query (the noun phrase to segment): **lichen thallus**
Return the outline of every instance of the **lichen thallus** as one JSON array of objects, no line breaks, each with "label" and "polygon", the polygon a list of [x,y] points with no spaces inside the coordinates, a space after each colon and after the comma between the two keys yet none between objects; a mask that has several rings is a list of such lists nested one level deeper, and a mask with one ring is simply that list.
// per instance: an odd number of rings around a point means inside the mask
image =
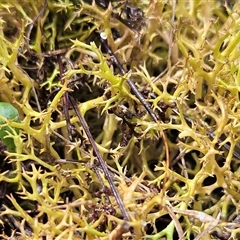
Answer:
[{"label": "lichen thallus", "polygon": [[[63,113],[65,117],[68,135],[70,141],[73,141],[73,134],[76,134],[77,138],[81,138],[81,135],[75,127],[75,126],[71,124],[69,112],[71,106],[75,112],[84,131],[92,147],[94,154],[104,173],[111,189],[112,193],[115,198],[123,217],[126,222],[123,223],[119,232],[123,233],[125,232],[132,231],[127,221],[130,221],[130,217],[118,192],[113,180],[113,174],[111,174],[106,163],[100,153],[91,133],[87,124],[84,118],[79,111],[78,104],[70,92],[65,92],[62,98]],[[157,125],[159,129],[164,143],[166,154],[166,161],[165,165],[166,169],[165,176],[161,193],[163,196],[165,192],[164,186],[168,176],[169,160],[169,153],[166,135],[162,129],[160,121],[152,109],[150,105],[140,92],[134,83],[131,79],[127,79],[126,81],[130,88],[132,92],[143,106],[149,114],[152,119]],[[134,23],[138,22],[139,18],[142,18],[142,14],[138,8],[133,8],[127,5],[124,8],[126,18],[124,18],[120,15],[115,13],[112,14],[112,17],[118,20],[124,24],[133,31],[136,32],[136,29],[133,28]],[[118,68],[121,75],[126,75],[127,73],[115,55],[112,51],[106,40],[101,37],[99,33],[95,32],[95,36],[96,35],[101,45],[101,47],[105,49],[107,54],[112,58],[114,67]],[[42,54],[42,57],[49,58],[57,55],[57,60],[59,67],[59,73],[61,84],[64,85],[65,83],[64,75],[63,58],[71,68],[73,67],[70,60],[63,56],[63,51],[55,51],[55,53],[50,53]],[[46,8],[46,0],[43,8],[38,15],[34,20],[31,25],[29,30],[28,37],[29,38],[32,28],[37,19],[43,13]],[[109,5],[109,1],[96,1],[99,7],[105,8]],[[105,187],[102,181],[98,172],[98,167],[92,167],[98,177],[101,184]],[[28,48],[29,54],[36,55],[35,53]],[[107,202],[110,202],[107,196],[106,195]],[[70,82],[68,86],[70,89]],[[73,79],[72,81],[78,81]],[[26,43],[29,45],[29,42]]]},{"label": "lichen thallus", "polygon": [[[122,200],[115,186],[113,181],[112,174],[109,172],[108,167],[100,153],[87,124],[84,118],[79,111],[77,102],[71,94],[70,92],[66,92],[63,96],[62,102],[63,104],[63,110],[67,124],[67,129],[69,136],[70,141],[73,139],[72,134],[74,131],[79,136],[78,132],[75,127],[71,124],[69,115],[68,111],[71,104],[87,137],[93,149],[93,151],[109,183],[112,193],[114,196],[122,213],[124,220],[130,221],[129,215],[125,208]],[[150,104],[146,101],[133,82],[129,79],[126,79],[127,82],[131,89],[131,90],[145,108],[153,120],[159,127],[165,145],[166,155],[166,168],[169,164],[169,158],[168,147],[165,134],[162,129],[159,121],[157,117],[151,108]],[[119,69],[121,74],[124,75],[127,73],[122,66],[114,54],[111,50],[106,41],[105,42],[97,32],[96,35],[100,41],[101,45],[106,49],[108,54],[113,58],[113,64]],[[58,60],[60,76],[63,85],[64,83],[64,77],[62,59],[64,59],[60,56],[58,56]],[[98,168],[94,167],[93,168],[97,175],[101,184],[102,184],[104,189],[103,181],[100,179],[100,175],[98,173]],[[122,230],[129,231],[130,226],[126,223],[122,226]],[[110,202],[108,198],[107,197],[107,201]]]},{"label": "lichen thallus", "polygon": [[[77,130],[71,125],[68,112],[68,104],[71,104],[92,146],[95,155],[108,181],[113,194],[115,198],[122,213],[123,217],[125,221],[130,221],[129,215],[125,208],[122,200],[114,184],[113,180],[112,175],[109,171],[106,163],[103,159],[91,134],[88,126],[84,118],[79,111],[78,106],[76,100],[72,97],[70,93],[66,92],[63,97],[63,101],[64,111],[68,127],[68,131],[71,141],[71,132]],[[161,126],[160,121],[156,115],[153,111],[150,105],[143,96],[138,89],[131,79],[127,79],[126,81],[130,88],[132,92],[144,107],[149,114],[153,121],[157,124],[161,134],[164,143],[166,154],[166,173],[163,185],[162,193],[164,196],[164,186],[168,176],[169,160],[169,151],[166,136]],[[139,13],[138,9],[133,9],[128,5],[124,8],[126,12],[127,19],[123,19],[120,15],[113,13],[112,17],[120,21],[133,31],[136,31],[131,23],[138,21],[140,16],[142,19],[142,14]],[[112,59],[113,61],[113,65],[119,69],[121,75],[126,75],[127,73],[113,52],[105,39],[103,39],[99,33],[95,32],[95,34],[99,41],[101,46]],[[107,8],[109,1],[106,2],[102,1],[96,1],[97,5],[103,8]],[[130,227],[126,222],[121,228],[122,233],[129,231]],[[60,69],[60,76],[63,80],[63,73]],[[61,64],[61,60],[62,59],[58,58],[60,66]],[[95,171],[97,175],[97,170],[95,167]]]},{"label": "lichen thallus", "polygon": [[[115,198],[122,213],[124,220],[130,221],[129,215],[125,208],[122,200],[115,186],[113,181],[112,174],[109,172],[108,167],[100,153],[96,144],[92,136],[88,126],[84,118],[81,114],[78,108],[78,105],[76,101],[73,97],[70,92],[66,92],[63,97],[63,110],[66,119],[68,132],[70,140],[72,139],[72,132],[78,132],[72,124],[71,124],[68,111],[69,107],[69,103],[72,106],[81,124],[88,139],[92,146],[95,155],[109,183],[112,192]],[[131,90],[145,108],[153,120],[155,122],[156,122],[159,128],[165,145],[166,157],[166,167],[168,170],[169,162],[169,155],[167,142],[165,134],[161,127],[160,123],[157,117],[151,108],[150,104],[146,100],[139,91],[131,79],[127,79],[126,82],[130,86]],[[105,42],[97,32],[96,34],[102,46],[113,59],[113,63],[119,70],[122,75],[124,75],[127,73],[122,66],[108,45],[106,41]],[[63,84],[64,82],[62,63],[62,59],[61,56],[58,56],[58,60],[60,72],[60,77]],[[129,231],[129,226],[126,222],[122,227],[122,231],[126,232]],[[98,176],[99,176],[97,172],[97,168],[93,168]],[[163,188],[162,193],[164,193],[164,183]],[[166,177],[167,175],[167,169],[166,171]],[[99,183],[102,183],[101,179]]]},{"label": "lichen thallus", "polygon": [[[217,143],[220,148],[221,146],[221,145],[227,150],[229,151],[230,149],[230,145],[227,143],[222,143],[225,141],[219,138],[218,137]],[[236,159],[240,160],[240,155],[238,151],[237,153],[237,149],[239,152],[240,147],[240,144],[238,143],[236,143],[235,150],[233,151],[233,155]],[[171,167],[178,162],[178,161],[185,153],[183,150],[176,158],[171,161],[170,165]],[[196,123],[191,118],[184,114],[183,115],[184,119],[190,124],[192,125],[196,125]],[[210,139],[214,139],[215,137],[215,135],[212,130],[206,129],[206,133],[207,135]],[[174,108],[173,111],[175,114],[179,115],[178,109]],[[226,138],[226,136],[222,136],[220,137]]]}]

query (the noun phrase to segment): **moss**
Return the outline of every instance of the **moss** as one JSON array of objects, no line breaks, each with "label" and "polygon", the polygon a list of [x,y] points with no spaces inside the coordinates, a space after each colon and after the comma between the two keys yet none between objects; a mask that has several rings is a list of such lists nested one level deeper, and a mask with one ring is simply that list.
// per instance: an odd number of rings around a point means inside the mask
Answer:
[{"label": "moss", "polygon": [[6,1],[0,5],[0,101],[12,104],[17,108],[21,121],[5,121],[9,128],[20,129],[19,134],[9,134],[16,147],[13,151],[3,153],[0,177],[1,197],[0,225],[2,240],[20,236],[20,239],[164,239],[205,239],[209,238],[236,239],[239,235],[239,229],[231,224],[238,223],[239,199],[239,97],[239,38],[239,3],[229,4],[218,1],[141,1],[132,1],[121,5],[114,1],[107,7],[107,1],[89,1],[51,0],[47,1]]}]

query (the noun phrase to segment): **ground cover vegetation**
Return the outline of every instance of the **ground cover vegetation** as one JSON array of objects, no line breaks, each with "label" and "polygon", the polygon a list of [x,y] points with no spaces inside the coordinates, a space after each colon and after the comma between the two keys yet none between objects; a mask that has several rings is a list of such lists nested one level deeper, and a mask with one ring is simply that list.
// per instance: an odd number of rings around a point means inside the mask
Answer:
[{"label": "ground cover vegetation", "polygon": [[239,239],[240,161],[239,132],[240,109],[239,104],[240,78],[240,10],[238,1],[194,1],[134,0],[130,1],[88,0],[50,0],[40,1],[30,0],[8,1],[0,2],[0,199],[0,239],[131,239],[166,240],[181,239]]}]

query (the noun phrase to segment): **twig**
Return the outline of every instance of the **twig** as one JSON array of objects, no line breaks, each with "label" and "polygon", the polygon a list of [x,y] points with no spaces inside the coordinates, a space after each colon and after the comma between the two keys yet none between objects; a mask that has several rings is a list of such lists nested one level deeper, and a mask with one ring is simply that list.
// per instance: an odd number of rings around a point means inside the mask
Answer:
[{"label": "twig", "polygon": [[[96,168],[98,167],[94,164],[91,166],[94,171],[96,174],[100,184],[101,184],[102,188],[106,190],[107,187],[105,186],[103,181],[101,177],[99,168]],[[110,199],[108,193],[107,195],[105,190],[104,192],[106,203],[110,204]]]},{"label": "twig", "polygon": [[[166,171],[165,172],[166,176],[164,179],[163,187],[164,186],[165,186],[166,181],[167,181],[170,158],[169,157],[169,150],[167,142],[167,138],[165,134],[157,117],[153,111],[150,105],[143,96],[137,88],[136,86],[131,79],[128,79],[126,80],[131,89],[133,93],[139,100],[145,108],[153,120],[155,122],[156,122],[160,130],[163,140],[165,148],[166,156],[166,163],[165,167]],[[105,39],[103,39],[100,35],[95,32],[102,45],[107,52],[112,58],[113,62],[115,65],[120,71],[121,75],[125,75],[127,73],[117,58],[108,45]],[[164,188],[163,191],[164,193]]]},{"label": "twig", "polygon": [[30,36],[32,31],[32,29],[35,23],[42,14],[43,14],[47,7],[47,2],[49,1],[45,0],[44,0],[44,4],[40,11],[39,12],[34,18],[30,24],[29,27],[28,32],[26,36],[26,38],[27,42],[26,40],[27,45],[26,43],[29,52],[32,52],[30,48],[29,47]]},{"label": "twig", "polygon": [[171,206],[166,205],[164,208],[167,210],[170,216],[175,223],[175,225],[178,235],[179,239],[183,237],[184,236],[184,232],[183,231],[180,223],[177,217],[174,213]]},{"label": "twig", "polygon": [[174,28],[174,22],[176,11],[176,0],[173,0],[172,5],[172,9],[171,24],[172,26],[170,32],[169,41],[168,43],[169,47],[168,51],[169,49],[168,54],[168,69],[170,69],[171,65],[171,61],[172,49],[174,42],[173,44]]},{"label": "twig", "polygon": [[107,165],[103,159],[92,136],[88,126],[85,120],[81,114],[78,108],[77,104],[75,100],[72,96],[69,96],[69,99],[72,105],[86,134],[90,143],[91,143],[92,147],[97,159],[99,162],[109,183],[111,189],[116,200],[124,218],[125,219],[123,220],[130,221],[130,218],[125,208],[122,200],[115,186],[111,175],[107,167]]},{"label": "twig", "polygon": [[181,160],[183,168],[183,173],[186,179],[189,179],[186,165],[184,157],[184,150],[180,147],[182,146],[179,146],[181,158]]},{"label": "twig", "polygon": [[[62,99],[63,110],[65,117],[65,119],[67,124],[67,128],[68,134],[70,141],[73,141],[73,137],[72,133],[74,132],[79,136],[80,136],[79,132],[77,130],[74,125],[71,124],[69,113],[68,108],[69,110],[69,93],[67,92],[65,92]],[[57,56],[59,67],[59,72],[62,85],[65,81],[63,75],[63,71],[62,56],[58,55]]]},{"label": "twig", "polygon": [[206,228],[197,236],[193,239],[195,240],[199,240],[203,239],[203,237],[213,229],[218,223],[220,219],[221,213],[219,213],[216,218],[213,218],[211,222],[210,220],[209,223],[208,223]]}]

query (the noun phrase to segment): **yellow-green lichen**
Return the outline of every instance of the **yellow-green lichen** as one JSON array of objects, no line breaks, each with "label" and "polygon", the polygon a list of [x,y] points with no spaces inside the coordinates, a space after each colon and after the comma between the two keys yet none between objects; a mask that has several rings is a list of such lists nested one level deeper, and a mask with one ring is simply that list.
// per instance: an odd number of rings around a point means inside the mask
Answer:
[{"label": "yellow-green lichen", "polygon": [[[239,38],[239,3],[219,1],[126,1],[122,5],[114,1],[104,9],[106,1],[61,0],[39,1],[11,1],[5,0],[0,6],[0,101],[13,105],[17,109],[20,121],[9,120],[7,116],[0,115],[9,130],[7,137],[15,144],[9,152],[1,143],[0,150],[0,196],[1,200],[0,225],[1,239],[41,239],[161,239],[239,239],[238,217],[240,196],[239,191],[239,163],[240,159],[239,140],[239,75]],[[96,158],[92,145],[70,102],[72,96],[76,100],[78,112],[84,117],[101,155],[107,164],[118,193],[131,220],[127,223]],[[150,105],[159,121],[153,120],[132,89],[129,78]],[[103,40],[98,37],[104,36],[107,45],[103,47]],[[117,68],[116,58],[124,70]],[[114,57],[106,47],[113,51]]]}]

